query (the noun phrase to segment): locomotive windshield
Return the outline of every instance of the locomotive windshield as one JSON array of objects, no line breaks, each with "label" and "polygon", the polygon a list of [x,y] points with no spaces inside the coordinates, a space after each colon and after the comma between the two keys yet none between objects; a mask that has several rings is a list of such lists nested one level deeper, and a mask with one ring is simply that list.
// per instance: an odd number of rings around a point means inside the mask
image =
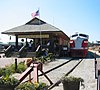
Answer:
[{"label": "locomotive windshield", "polygon": [[79,36],[86,37],[88,37],[88,35],[83,34],[79,34]]},{"label": "locomotive windshield", "polygon": [[87,38],[88,39],[89,38],[88,35],[84,34],[75,34],[70,37],[75,38],[80,37],[83,38]]},{"label": "locomotive windshield", "polygon": [[71,36],[74,37],[75,37],[79,35],[77,34],[73,35]]},{"label": "locomotive windshield", "polygon": [[87,37],[87,35],[83,34],[79,34],[79,36]]}]

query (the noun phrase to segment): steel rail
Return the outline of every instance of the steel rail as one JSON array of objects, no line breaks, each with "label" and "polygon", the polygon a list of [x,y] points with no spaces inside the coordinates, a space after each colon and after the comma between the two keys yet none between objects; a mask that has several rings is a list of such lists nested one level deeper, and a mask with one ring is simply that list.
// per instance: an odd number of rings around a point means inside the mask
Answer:
[{"label": "steel rail", "polygon": [[50,72],[66,64],[73,60],[74,59],[71,59],[67,61],[51,69],[47,71],[42,74],[41,74],[37,76],[41,76]]},{"label": "steel rail", "polygon": [[61,82],[63,77],[68,76],[79,64],[84,60],[82,59],[73,67],[71,67],[73,68],[69,71],[62,77],[56,82],[49,87],[48,90],[50,90],[56,86],[58,86]]}]

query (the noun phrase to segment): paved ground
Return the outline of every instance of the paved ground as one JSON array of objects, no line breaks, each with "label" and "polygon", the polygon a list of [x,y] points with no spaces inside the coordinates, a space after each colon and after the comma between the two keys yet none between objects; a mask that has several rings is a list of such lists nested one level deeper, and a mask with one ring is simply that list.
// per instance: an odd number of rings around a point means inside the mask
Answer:
[{"label": "paved ground", "polygon": [[[2,68],[6,66],[6,65],[10,65],[14,63],[15,63],[15,58],[0,58],[0,68]],[[22,61],[25,61],[27,59],[25,58],[21,59],[23,58],[17,58],[18,63]]]},{"label": "paved ground", "polygon": [[[97,80],[95,78],[95,72],[94,63],[94,59],[86,59],[83,61],[82,62],[70,75],[73,76],[80,77],[84,79],[84,82],[85,88],[83,89],[83,87],[80,87],[80,90],[92,90],[97,90]],[[48,75],[53,82],[56,82],[59,78],[60,77],[62,76],[71,69],[71,66],[74,66],[76,64],[77,60],[75,61],[74,59],[74,61],[66,65],[65,65],[57,70],[55,70],[55,71],[48,74]],[[63,87],[62,82],[60,85],[52,89],[53,90],[63,90]],[[53,64],[49,63],[52,64],[49,66],[44,66],[45,70],[46,69],[49,67],[50,68],[51,65],[52,67],[54,67],[52,65],[54,65],[54,63],[51,63]],[[46,82],[48,82],[44,79],[42,78],[44,77],[41,77],[43,81],[44,80]],[[59,62],[58,60],[57,64]],[[55,63],[56,65],[56,62]]]},{"label": "paved ground", "polygon": [[[72,61],[65,65],[47,74],[47,75],[52,81],[54,83],[57,81],[67,73],[71,68],[77,64],[78,60],[73,60],[75,61]],[[70,60],[68,59],[57,59],[56,61],[52,62],[47,65],[44,65],[44,71],[46,71],[51,68],[56,66],[64,62]],[[58,86],[52,89],[53,90],[63,90],[63,87],[61,82],[60,86]],[[44,76],[43,76],[41,78],[40,76],[40,81],[48,82],[46,83],[50,84],[49,83],[47,80],[47,78],[46,80]]]},{"label": "paved ground", "polygon": [[72,73],[70,75],[82,77],[84,79],[84,83],[85,87],[84,89],[83,88],[82,86],[80,90],[96,90],[97,90],[97,80],[95,78],[95,72],[94,59],[85,59]]},{"label": "paved ground", "polygon": [[[83,61],[82,62],[70,75],[73,76],[82,77],[84,79],[84,83],[85,87],[84,89],[81,87],[80,86],[80,90],[97,90],[97,80],[95,78],[95,72],[94,59],[88,59],[90,58],[86,59]],[[58,69],[47,74],[52,81],[55,82],[67,72],[71,69],[71,66],[73,66],[79,61],[75,60],[65,65]],[[43,71],[46,71],[53,67],[55,67],[57,65],[61,64],[61,63],[66,61],[69,59],[57,59],[57,60],[45,65],[44,65],[43,69],[45,70]],[[6,65],[10,65],[8,64],[14,63],[15,58],[0,58],[0,67],[4,67]],[[52,89],[53,90],[63,90],[63,87],[62,82],[60,85]],[[48,84],[50,83],[42,76],[41,78],[40,76],[40,81],[44,81]],[[23,58],[25,59],[23,59],[19,58],[18,60],[19,62],[27,59]],[[40,72],[39,73],[40,75]]]}]

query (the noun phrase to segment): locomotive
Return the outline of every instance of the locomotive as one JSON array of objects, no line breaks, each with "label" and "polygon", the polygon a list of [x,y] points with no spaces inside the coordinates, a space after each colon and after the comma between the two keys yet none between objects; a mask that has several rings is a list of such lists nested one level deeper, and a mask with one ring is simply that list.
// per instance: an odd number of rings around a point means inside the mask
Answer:
[{"label": "locomotive", "polygon": [[70,37],[70,56],[73,57],[86,57],[88,52],[88,42],[89,36],[85,34],[78,33],[73,35]]}]

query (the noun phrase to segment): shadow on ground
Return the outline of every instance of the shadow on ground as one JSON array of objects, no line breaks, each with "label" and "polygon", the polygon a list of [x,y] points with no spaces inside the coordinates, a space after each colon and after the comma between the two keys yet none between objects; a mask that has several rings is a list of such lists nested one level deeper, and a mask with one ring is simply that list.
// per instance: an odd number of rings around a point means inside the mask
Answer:
[{"label": "shadow on ground", "polygon": [[86,59],[91,59],[100,58],[100,56],[92,52],[88,51],[88,55],[87,55]]},{"label": "shadow on ground", "polygon": [[[84,58],[87,59],[91,59],[100,58],[100,56],[92,52],[88,51],[88,53],[86,57]],[[57,59],[67,59],[72,57],[60,57]],[[75,57],[74,60],[83,59],[81,58]]]}]

